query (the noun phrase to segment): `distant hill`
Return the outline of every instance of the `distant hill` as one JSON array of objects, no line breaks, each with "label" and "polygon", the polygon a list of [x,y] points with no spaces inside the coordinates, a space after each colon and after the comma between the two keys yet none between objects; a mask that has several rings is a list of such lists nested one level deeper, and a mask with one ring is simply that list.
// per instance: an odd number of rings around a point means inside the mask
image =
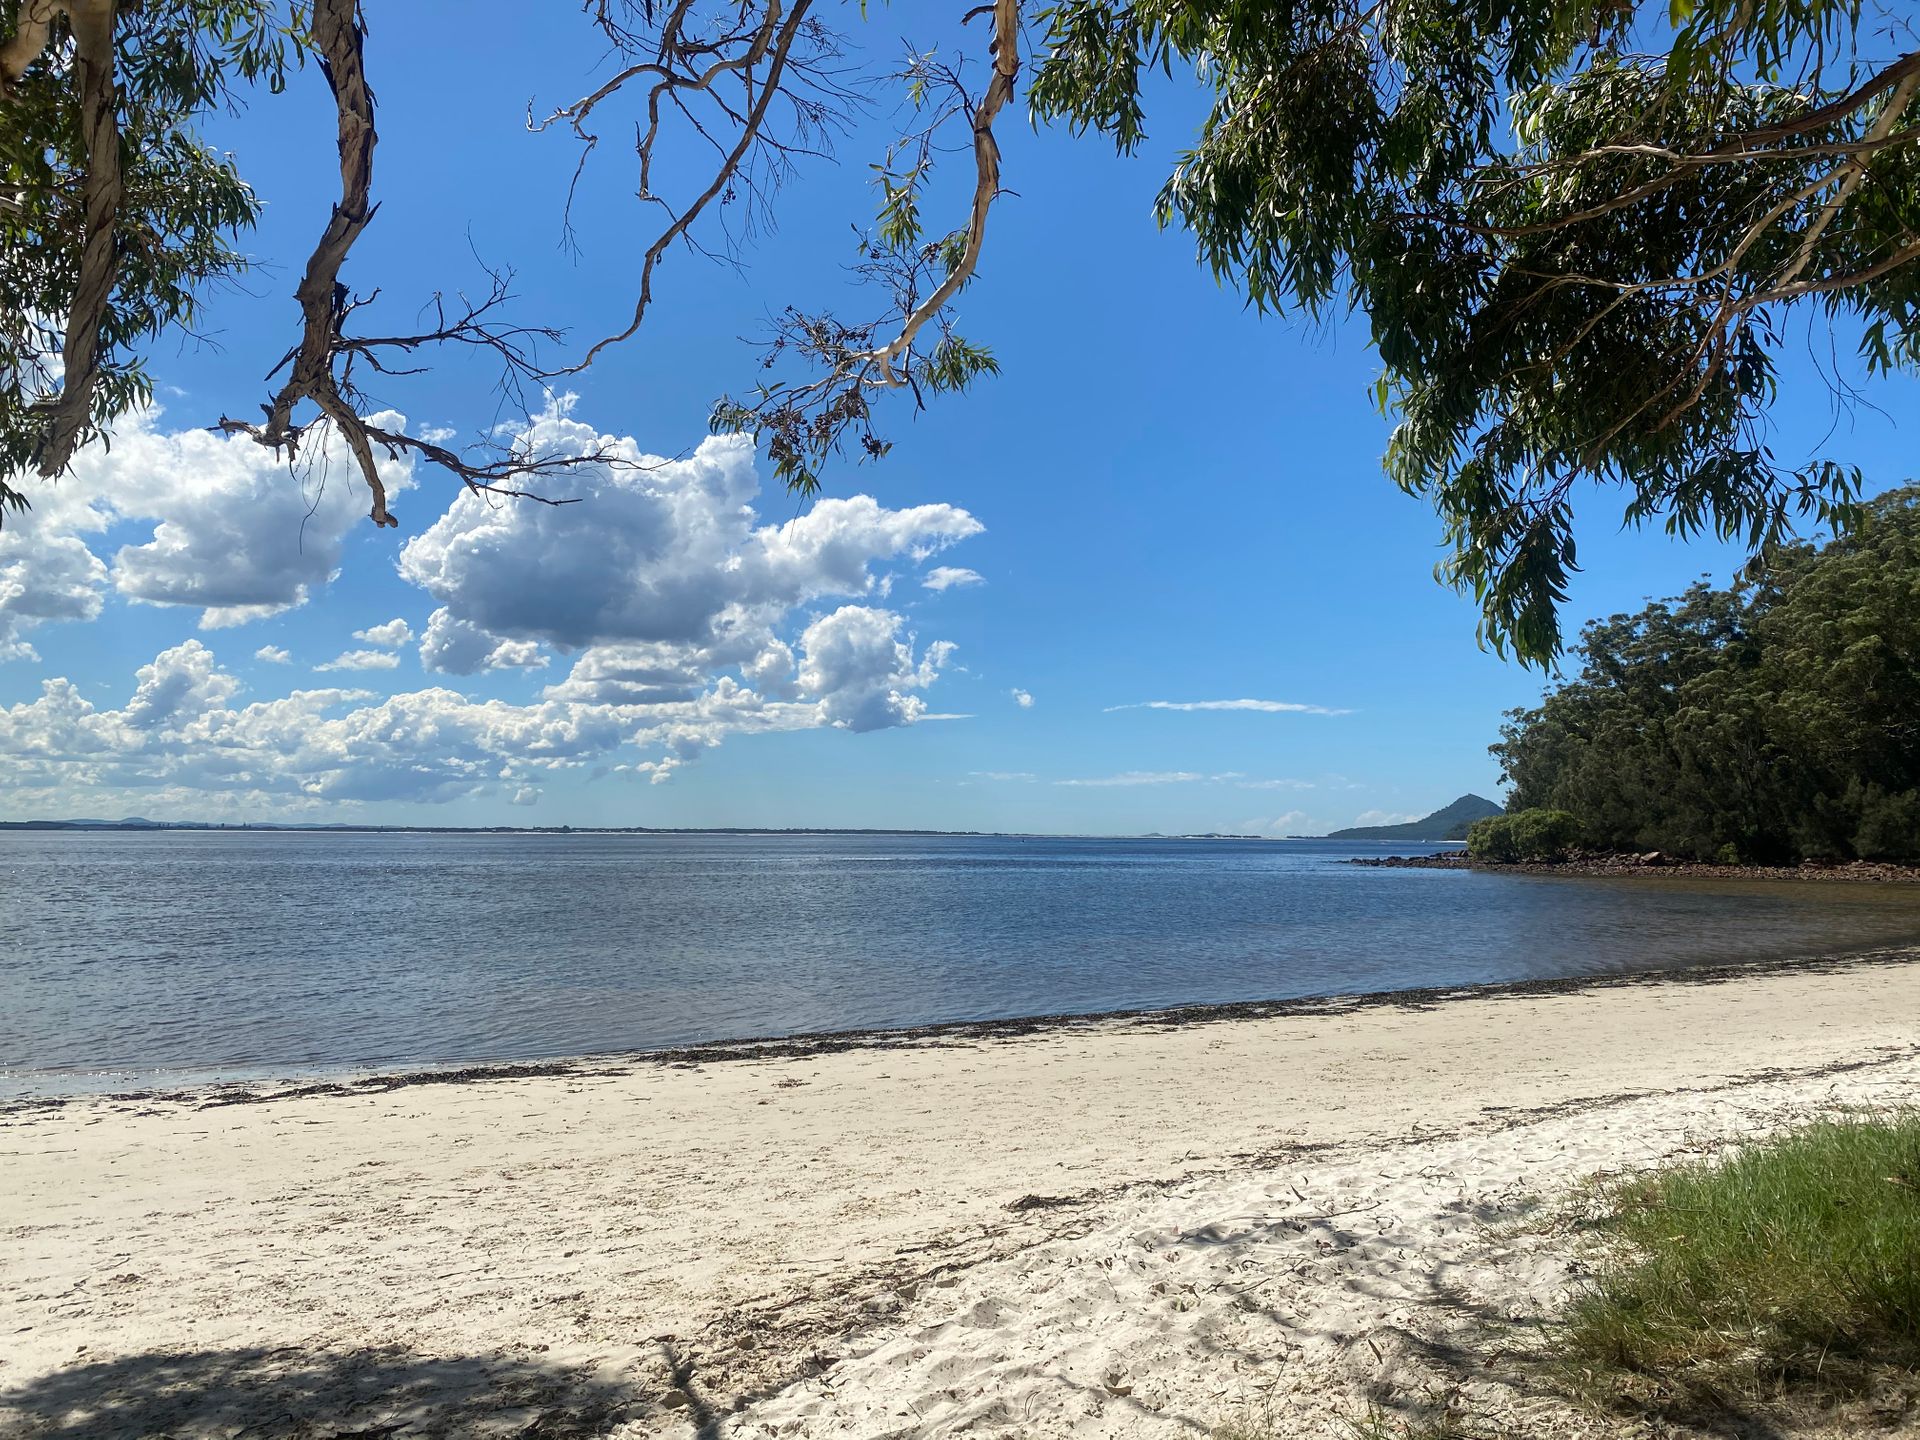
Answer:
[{"label": "distant hill", "polygon": [[1464,840],[1468,828],[1474,821],[1504,813],[1503,807],[1475,794],[1467,794],[1420,820],[1396,825],[1355,827],[1332,832],[1325,838],[1349,840]]}]

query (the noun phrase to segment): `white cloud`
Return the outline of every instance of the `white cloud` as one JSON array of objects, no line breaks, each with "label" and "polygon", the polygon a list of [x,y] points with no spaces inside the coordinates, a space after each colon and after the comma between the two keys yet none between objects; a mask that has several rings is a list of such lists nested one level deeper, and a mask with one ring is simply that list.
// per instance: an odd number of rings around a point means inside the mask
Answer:
[{"label": "white cloud", "polygon": [[532,806],[538,803],[543,793],[539,788],[529,785],[522,785],[517,788],[510,797],[509,803],[518,806]]},{"label": "white cloud", "polygon": [[[66,680],[45,681],[39,699],[0,711],[0,757],[22,805],[47,807],[109,792],[168,797],[185,808],[300,810],[362,800],[435,801],[540,787],[541,776],[578,767],[663,782],[679,767],[731,736],[829,727],[858,733],[941,718],[924,697],[954,656],[950,642],[918,640],[900,615],[876,605],[875,567],[893,556],[919,560],[982,529],[967,512],[940,504],[890,511],[868,497],[824,501],[786,525],[761,525],[750,503],[758,490],[751,447],[734,439],[706,441],[689,461],[650,461],[631,440],[602,439],[557,410],[532,424],[536,446],[603,445],[631,458],[632,466],[570,477],[588,503],[561,509],[485,502],[456,490],[444,514],[402,552],[400,571],[439,601],[417,641],[424,666],[454,674],[548,665],[553,650],[573,656],[569,671],[528,703],[473,699],[440,687],[381,697],[364,690],[312,689],[241,704],[238,684],[197,640],[164,652],[142,670],[132,700],[118,710],[97,708]],[[200,605],[210,626],[245,608],[285,608],[306,591],[246,589],[244,565],[225,570],[227,589],[173,593],[154,581],[160,559],[208,558],[213,541],[165,530],[157,526],[154,552],[123,573],[140,577],[141,597]],[[147,436],[136,448],[177,468],[197,456],[213,470],[191,515],[204,518],[255,457],[175,437]],[[347,650],[318,670],[393,670],[414,630],[398,619],[356,633],[370,648]],[[120,511],[94,509],[80,491],[64,522],[69,536]],[[255,658],[286,664],[286,650],[263,645]],[[107,581],[97,568],[89,578],[95,605]],[[33,618],[22,606],[8,623]]]},{"label": "white cloud", "polygon": [[353,632],[353,638],[379,647],[398,648],[413,640],[413,633],[407,621],[401,617],[383,623]]},{"label": "white cloud", "polygon": [[376,800],[443,801],[492,787],[505,767],[553,769],[579,764],[619,743],[624,732],[619,718],[600,707],[470,701],[450,691],[435,688],[378,700],[366,690],[297,690],[280,699],[237,705],[238,681],[218,669],[206,647],[191,639],[141,668],[134,696],[121,710],[97,710],[65,679],[45,681],[40,699],[0,711],[0,748],[19,791],[166,791],[189,798],[231,792],[258,804]]},{"label": "white cloud", "polygon": [[1024,689],[1016,687],[1009,692],[1017,705],[1021,708],[1032,708],[1034,701],[1032,694]]},{"label": "white cloud", "polygon": [[[269,616],[301,605],[338,570],[346,537],[367,522],[368,497],[344,448],[325,428],[306,437],[296,466],[244,436],[222,437],[197,428],[162,434],[154,428],[157,411],[129,414],[117,425],[111,446],[88,446],[75,460],[73,478],[120,520],[155,522],[149,540],[121,548],[112,560],[113,583],[122,596],[148,603],[200,607],[202,628],[215,629]],[[379,465],[390,495],[399,495],[412,484],[411,460],[403,458]],[[403,417],[387,413],[374,418],[390,426],[404,424]]]},{"label": "white cloud", "polygon": [[1206,781],[1214,777],[1197,772],[1171,771],[1129,771],[1105,777],[1060,779],[1053,781],[1055,785],[1081,787],[1121,787],[1178,784]]},{"label": "white cloud", "polygon": [[[693,700],[704,690],[708,676],[699,651],[671,644],[655,642],[595,646],[581,653],[565,680],[547,688],[546,696],[557,699],[616,705],[652,705]],[[792,670],[789,652],[786,669]],[[509,645],[530,642],[500,642]]]},{"label": "white cloud", "polygon": [[466,622],[455,620],[446,607],[433,611],[419,648],[422,665],[428,670],[464,675],[490,670],[544,668],[550,662],[537,641],[500,639]]},{"label": "white cloud", "polygon": [[922,579],[923,588],[938,592],[953,588],[985,584],[984,577],[974,570],[964,567],[940,566],[929,570]]},{"label": "white cloud", "polygon": [[1038,777],[1030,772],[972,771],[971,775],[977,778],[1000,782],[1034,782]]},{"label": "white cloud", "polygon": [[1168,771],[1129,771],[1102,777],[1060,779],[1051,782],[1058,785],[1086,787],[1104,787],[1204,783],[1213,784],[1230,784],[1243,789],[1294,789],[1313,788],[1312,782],[1278,779],[1250,779],[1238,771],[1212,772]]},{"label": "white cloud", "polygon": [[526,441],[537,450],[598,448],[622,463],[573,472],[552,488],[555,498],[584,498],[578,507],[504,506],[464,494],[401,554],[400,572],[439,601],[421,643],[423,665],[454,674],[547,663],[546,648],[575,655],[569,674],[544,692],[552,701],[649,708],[655,717],[637,733],[687,759],[732,730],[834,726],[858,732],[933,718],[920,695],[947,662],[952,646],[936,641],[917,657],[897,614],[867,604],[844,605],[792,636],[781,635],[796,610],[828,597],[871,600],[885,592],[872,567],[895,556],[923,558],[982,530],[971,514],[946,504],[891,511],[867,496],[822,500],[802,516],[780,525],[761,525],[752,506],[758,487],[751,444],[739,437],[709,438],[686,460],[649,457],[632,440],[598,435],[558,406],[534,422]]},{"label": "white cloud", "polygon": [[797,676],[800,694],[816,699],[829,723],[858,733],[912,723],[926,715],[925,700],[908,692],[930,686],[954,651],[951,642],[934,642],[918,662],[914,658],[911,639],[900,639],[901,617],[890,612],[850,604],[810,624],[800,637],[803,655]]},{"label": "white cloud", "polygon": [[218,668],[213,653],[197,640],[189,640],[159,656],[136,673],[136,692],[121,715],[125,723],[137,730],[178,729],[188,721],[223,707],[239,688],[238,680]]},{"label": "white cloud", "polygon": [[269,644],[259,647],[254,653],[254,658],[265,663],[278,664],[289,664],[291,660],[291,652],[285,648]]},{"label": "white cloud", "polygon": [[100,614],[109,571],[79,536],[104,530],[113,517],[88,485],[71,476],[30,489],[31,508],[27,512],[0,514],[0,661],[39,659],[34,647],[24,638],[27,632],[47,623],[93,620]]},{"label": "white cloud", "polygon": [[[196,428],[167,434],[156,429],[158,410],[129,413],[116,423],[110,447],[99,442],[81,450],[68,477],[31,491],[32,509],[0,526],[0,660],[34,658],[24,633],[47,622],[96,619],[107,587],[136,602],[198,607],[202,628],[217,629],[280,613],[302,603],[338,570],[346,536],[366,521],[367,497],[340,448],[323,429],[309,436],[297,468],[246,437],[221,437]],[[146,528],[147,538],[120,547],[109,563],[82,538],[116,525]],[[400,494],[411,485],[410,461],[382,462],[381,474],[391,493]]]},{"label": "white cloud", "polygon": [[1134,709],[1187,712],[1210,711],[1236,711],[1266,713],[1294,713],[1333,716],[1352,714],[1350,710],[1310,704],[1256,699],[1236,699],[1183,702],[1158,700],[1106,707],[1105,714]]},{"label": "white cloud", "polygon": [[350,670],[359,671],[395,669],[400,661],[398,655],[390,651],[364,649],[345,652],[330,661],[314,667],[319,672]]},{"label": "white cloud", "polygon": [[538,452],[600,448],[623,463],[572,471],[548,487],[556,498],[583,498],[586,503],[561,507],[503,504],[463,492],[428,530],[407,543],[400,560],[401,574],[433,596],[447,611],[446,626],[461,625],[495,638],[542,642],[568,653],[603,643],[666,642],[703,649],[726,643],[756,655],[764,648],[771,625],[796,607],[828,597],[865,597],[877,590],[871,564],[902,554],[932,553],[983,529],[966,511],[940,504],[890,511],[868,496],[827,499],[783,525],[760,525],[751,503],[758,489],[750,440],[735,436],[708,438],[689,459],[664,460],[644,454],[633,440],[597,435],[558,408],[534,421],[526,440]]},{"label": "white cloud", "polygon": [[1420,814],[1384,811],[1377,809],[1370,809],[1360,813],[1352,822],[1353,827],[1407,823],[1422,818]]},{"label": "white cloud", "polygon": [[27,632],[48,622],[93,620],[100,613],[108,571],[82,540],[71,535],[47,534],[37,528],[32,513],[24,516],[7,516],[0,531],[0,661],[39,659],[36,649],[24,638]]}]

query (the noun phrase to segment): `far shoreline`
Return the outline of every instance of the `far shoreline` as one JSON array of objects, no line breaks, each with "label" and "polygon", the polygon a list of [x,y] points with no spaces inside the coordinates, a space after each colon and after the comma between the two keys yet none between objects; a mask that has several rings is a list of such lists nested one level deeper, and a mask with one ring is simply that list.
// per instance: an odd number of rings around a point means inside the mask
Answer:
[{"label": "far shoreline", "polygon": [[1920,884],[1920,866],[1886,861],[1804,862],[1792,866],[1709,862],[1686,860],[1659,852],[1577,852],[1559,860],[1492,861],[1473,858],[1465,849],[1456,849],[1432,854],[1352,857],[1340,863],[1371,868],[1427,869],[1469,871],[1489,874],[1646,879],[1676,878],[1687,879],[1815,881],[1833,883]]},{"label": "far shoreline", "polygon": [[1837,953],[1632,970],[1615,973],[1093,1012],[1074,1012],[724,1039],[688,1045],[564,1056],[370,1068],[340,1067],[227,1080],[186,1081],[127,1089],[0,1097],[0,1118],[104,1102],[176,1103],[206,1109],[310,1098],[375,1096],[420,1086],[456,1086],[526,1079],[619,1076],[644,1068],[681,1068],[763,1061],[794,1061],[829,1055],[950,1049],[1100,1030],[1166,1032],[1257,1020],[1337,1018],[1390,1008],[1422,1013],[1450,1003],[1576,995],[1619,989],[1717,985],[1774,976],[1920,964],[1920,945]]}]

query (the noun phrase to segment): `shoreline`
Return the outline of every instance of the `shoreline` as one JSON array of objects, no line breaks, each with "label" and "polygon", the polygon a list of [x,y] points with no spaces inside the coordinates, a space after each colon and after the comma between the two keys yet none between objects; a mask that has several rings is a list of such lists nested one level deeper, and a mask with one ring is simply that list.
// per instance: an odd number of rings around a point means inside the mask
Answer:
[{"label": "shoreline", "polygon": [[1862,966],[1920,964],[1920,944],[1794,957],[1645,969],[1579,976],[1087,1012],[1070,1012],[724,1039],[687,1045],[547,1057],[293,1071],[249,1079],[190,1081],[124,1089],[0,1097],[0,1123],[12,1116],[98,1102],[188,1104],[207,1109],[299,1099],[380,1095],[421,1086],[455,1086],[525,1080],[624,1075],[639,1067],[683,1068],[813,1058],[823,1056],[941,1049],[1107,1029],[1179,1030],[1246,1021],[1333,1018],[1382,1009],[1423,1011],[1461,1002],[1568,995],[1631,987],[1717,985],[1776,974],[1814,973]]},{"label": "shoreline", "polygon": [[1417,1396],[1449,1378],[1431,1368],[1482,1314],[1514,1321],[1466,1378],[1519,1434],[1614,1438],[1521,1388],[1505,1356],[1563,1297],[1580,1254],[1574,1228],[1537,1224],[1584,1175],[1659,1162],[1838,1106],[1911,1104],[1920,1093],[1920,951],[1904,950],[1283,1007],[1178,1024],[1180,1012],[913,1043],[487,1077],[495,1081],[282,1092],[239,1106],[183,1097],[96,1098],[0,1115],[8,1205],[0,1225],[0,1432],[26,1440],[219,1440],[236,1433],[482,1440],[541,1434],[612,1440],[1064,1435],[1140,1440],[1231,1423],[1240,1406],[1272,1403],[1288,1440],[1343,1438],[1371,1395]]},{"label": "shoreline", "polygon": [[1920,865],[1881,861],[1803,862],[1792,867],[1682,860],[1659,852],[1634,853],[1575,854],[1558,861],[1493,861],[1472,859],[1464,849],[1433,854],[1354,857],[1339,863],[1371,868],[1434,869],[1497,874],[1644,879],[1662,878],[1884,884],[1920,884]]}]

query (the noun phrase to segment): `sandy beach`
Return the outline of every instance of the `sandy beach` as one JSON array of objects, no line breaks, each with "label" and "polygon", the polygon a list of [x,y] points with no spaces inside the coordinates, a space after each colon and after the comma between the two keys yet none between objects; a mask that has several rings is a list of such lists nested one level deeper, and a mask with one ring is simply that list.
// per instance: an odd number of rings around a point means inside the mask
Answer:
[{"label": "sandy beach", "polygon": [[1920,953],[1807,964],[1199,1018],[1128,1017],[997,1034],[952,1031],[834,1051],[585,1062],[555,1073],[329,1089],[86,1099],[0,1111],[0,1434],[11,1437],[464,1436],[1190,1436],[1247,1423],[1290,1437],[1345,1435],[1371,1404],[1386,1416],[1454,1395],[1535,1435],[1610,1433],[1543,1387],[1525,1362],[1531,1335],[1579,1280],[1583,1239],[1559,1217],[1569,1189],[1593,1173],[1656,1163],[1843,1105],[1905,1105],[1920,1097]]}]

